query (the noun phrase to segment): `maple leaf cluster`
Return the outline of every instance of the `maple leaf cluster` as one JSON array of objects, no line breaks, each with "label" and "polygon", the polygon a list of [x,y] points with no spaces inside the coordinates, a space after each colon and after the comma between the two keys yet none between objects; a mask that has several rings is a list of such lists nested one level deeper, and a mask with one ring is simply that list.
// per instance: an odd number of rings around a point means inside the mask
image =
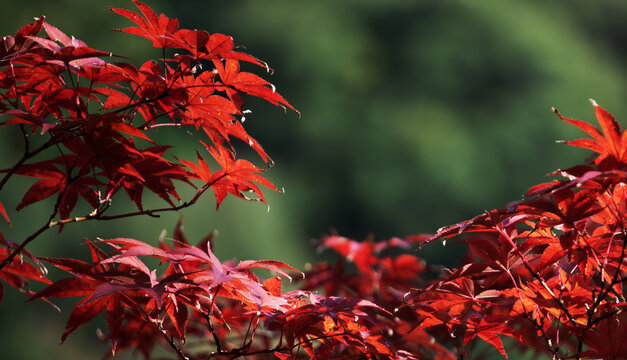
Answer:
[{"label": "maple leaf cluster", "polygon": [[[111,9],[136,25],[120,31],[148,39],[164,56],[137,67],[112,54],[92,48],[47,23],[42,16],[0,43],[0,127],[18,127],[24,139],[24,152],[12,167],[1,170],[0,190],[17,174],[36,179],[19,202],[16,211],[51,197],[55,200],[49,218],[21,243],[9,240],[0,231],[0,280],[30,296],[27,300],[80,297],[70,314],[60,341],[102,313],[109,329],[98,334],[109,346],[109,357],[129,348],[151,360],[155,347],[167,348],[178,359],[246,358],[297,359],[461,359],[480,358],[475,346],[479,339],[507,358],[506,344],[550,355],[554,359],[623,359],[627,353],[627,316],[624,283],[627,278],[627,136],[613,116],[592,101],[601,130],[585,122],[556,115],[587,133],[590,138],[564,142],[596,152],[591,162],[550,173],[561,178],[531,187],[523,199],[439,230],[433,235],[416,235],[382,241],[357,241],[333,234],[320,240],[320,249],[336,253],[337,261],[312,264],[305,274],[277,260],[222,261],[214,255],[212,234],[193,246],[186,238],[180,220],[169,239],[163,233],[156,246],[131,238],[86,240],[91,262],[68,258],[36,257],[25,247],[48,229],[91,220],[106,220],[176,211],[195,204],[207,189],[215,193],[217,208],[227,195],[266,202],[260,186],[278,191],[253,163],[236,157],[234,139],[251,147],[268,167],[273,163],[259,143],[244,130],[244,94],[296,111],[265,79],[239,69],[242,61],[270,70],[262,60],[236,50],[232,37],[179,28],[178,20],[159,15],[142,2],[132,0],[139,11]],[[417,248],[437,240],[459,241],[468,245],[468,254],[461,266],[449,270],[429,265],[416,255]],[[165,155],[171,147],[155,142],[152,128],[186,128],[193,132],[201,149],[192,160]],[[117,193],[125,193],[138,211],[111,213]],[[162,208],[143,208],[144,192],[152,192],[168,204]],[[43,262],[69,273],[69,277],[55,281],[49,280]],[[182,182],[197,190],[187,201],[179,197],[176,186]],[[76,214],[79,199],[89,206],[89,213]],[[0,202],[0,215],[10,225],[10,216]],[[33,292],[30,281],[47,285]],[[285,281],[293,282],[289,290],[282,289]],[[0,282],[0,303],[5,290]],[[213,161],[204,158],[205,150]]]},{"label": "maple leaf cluster", "polygon": [[[157,15],[146,5],[135,1],[142,15],[123,9],[111,9],[138,25],[120,31],[149,38],[155,47],[173,49],[185,53],[162,58],[160,62],[148,61],[138,68],[126,62],[113,62],[115,55],[91,48],[81,41],[70,37],[46,22],[44,16],[19,30],[15,36],[4,36],[0,50],[0,87],[3,91],[0,112],[6,119],[0,125],[20,125],[25,137],[37,133],[47,136],[48,140],[36,149],[28,148],[16,166],[2,171],[10,175],[16,174],[40,179],[26,192],[17,210],[52,196],[56,196],[61,223],[70,216],[80,196],[94,209],[90,217],[101,217],[114,194],[122,188],[141,212],[144,190],[151,191],[175,208],[175,200],[180,201],[174,181],[189,183],[192,178],[203,182],[198,195],[210,187],[215,192],[218,207],[228,193],[245,199],[248,191],[256,193],[259,200],[265,201],[257,183],[276,190],[272,184],[259,175],[262,170],[246,160],[236,159],[232,139],[239,139],[252,147],[269,166],[272,162],[259,143],[246,133],[241,120],[247,111],[243,107],[242,94],[248,94],[293,109],[275,90],[273,85],[254,74],[240,71],[239,61],[247,61],[269,69],[265,63],[247,54],[235,51],[233,39],[221,34],[210,34],[204,31],[179,29],[177,20]],[[222,169],[212,171],[199,154],[196,162],[184,159],[170,160],[164,156],[169,146],[156,144],[150,137],[150,129],[167,126],[196,128],[208,139],[199,141]],[[57,157],[39,162],[29,161],[39,153],[50,148],[57,150]],[[0,212],[8,220],[5,209],[0,206]],[[210,65],[215,68],[204,71],[200,70]]]},{"label": "maple leaf cluster", "polygon": [[[359,242],[339,236],[323,238],[321,247],[335,251],[340,256],[336,264],[323,263],[314,266],[305,279],[305,289],[322,288],[327,295],[351,296],[368,299],[394,315],[392,319],[380,318],[377,326],[387,334],[386,344],[397,350],[396,357],[405,352],[422,359],[484,358],[486,353],[475,346],[478,339],[487,343],[504,357],[508,356],[503,338],[509,338],[513,347],[547,354],[554,359],[624,359],[627,353],[626,307],[624,283],[627,279],[627,134],[610,113],[591,100],[601,129],[582,121],[565,117],[553,109],[561,119],[580,128],[591,137],[563,143],[591,150],[597,154],[588,163],[557,171],[548,175],[563,178],[530,187],[523,200],[510,203],[504,208],[488,211],[469,220],[439,229],[436,234],[394,238],[384,242]],[[463,242],[469,247],[466,259],[458,268],[430,273],[429,267],[412,253],[385,254],[393,248],[409,249],[412,242],[420,247],[437,240]],[[346,263],[353,263],[353,272],[348,271]]]},{"label": "maple leaf cluster", "polygon": [[[179,210],[195,203],[208,188],[214,192],[218,207],[228,194],[250,200],[265,201],[260,185],[276,191],[276,187],[260,175],[264,170],[243,159],[236,158],[234,140],[248,144],[269,167],[273,162],[257,141],[246,132],[242,124],[244,119],[243,94],[255,96],[286,108],[294,109],[275,89],[273,85],[254,74],[240,71],[239,61],[246,61],[270,70],[266,64],[252,56],[235,50],[233,38],[198,30],[179,29],[178,20],[156,15],[147,5],[134,1],[140,13],[122,9],[111,9],[137,25],[120,31],[148,38],[155,47],[164,49],[162,60],[146,62],[138,68],[111,53],[91,48],[80,40],[68,36],[41,17],[20,29],[15,35],[2,37],[0,47],[0,127],[18,127],[24,139],[24,152],[12,167],[1,170],[0,190],[16,175],[37,179],[23,195],[17,210],[51,197],[55,200],[53,210],[45,223],[18,246],[8,241],[1,258],[1,271],[24,266],[14,261],[27,244],[51,227],[63,228],[67,223],[96,219],[107,220],[140,215],[158,216],[158,212]],[[215,161],[217,167],[211,169],[199,151],[196,159],[166,158],[170,146],[156,143],[151,137],[158,127],[187,128],[195,132],[198,143]],[[137,212],[110,214],[112,200],[121,189],[137,207]],[[142,202],[145,192],[152,192],[167,203],[165,207],[145,210]],[[177,182],[193,186],[197,191],[192,198],[183,201],[177,191]],[[77,215],[74,210],[80,199],[92,210]],[[39,279],[30,268],[21,272],[26,278]],[[0,215],[10,224],[8,213],[0,201]],[[24,283],[7,279],[12,286],[23,288]],[[167,57],[171,49],[181,52]]]},{"label": "maple leaf cluster", "polygon": [[627,136],[613,116],[592,100],[601,131],[586,122],[564,117],[555,109],[561,119],[578,127],[592,137],[564,143],[593,150],[596,154],[589,164],[576,166],[552,173],[563,178],[531,187],[523,200],[509,204],[506,208],[493,210],[469,220],[443,228],[423,243],[456,237],[469,245],[469,260],[444,278],[420,289],[413,289],[405,296],[406,304],[419,318],[419,328],[428,329],[448,337],[460,356],[469,355],[472,340],[477,337],[489,343],[503,355],[507,356],[501,337],[509,337],[524,347],[547,353],[555,359],[578,358],[620,359],[627,355],[627,334],[624,329],[626,302],[623,284],[627,278],[626,253],[627,201],[627,166],[625,155]]},{"label": "maple leaf cluster", "polygon": [[[278,190],[261,175],[262,169],[236,156],[234,139],[251,147],[269,167],[273,162],[257,141],[244,130],[244,94],[296,111],[275,89],[273,85],[256,74],[240,71],[241,60],[271,71],[265,63],[252,56],[236,50],[232,37],[198,30],[179,29],[178,20],[159,15],[143,3],[133,0],[139,12],[123,9],[111,9],[136,24],[120,31],[149,39],[154,47],[162,49],[163,57],[137,67],[108,52],[94,49],[52,26],[41,17],[19,30],[15,36],[5,36],[0,47],[0,127],[18,127],[24,139],[24,152],[12,167],[1,170],[0,190],[17,175],[36,179],[17,204],[17,211],[48,198],[55,199],[51,214],[43,225],[20,243],[0,238],[0,277],[8,284],[30,295],[29,300],[63,297],[81,297],[69,317],[60,341],[103,312],[109,329],[99,335],[110,344],[110,355],[131,347],[149,359],[156,344],[171,350],[179,358],[247,357],[265,354],[284,359],[297,358],[303,354],[313,357],[348,353],[379,357],[390,357],[395,353],[383,343],[378,330],[370,328],[378,316],[389,313],[366,298],[324,297],[306,290],[282,291],[281,278],[290,278],[295,269],[275,260],[221,261],[213,254],[210,237],[193,247],[186,240],[179,223],[170,246],[161,238],[158,248],[134,239],[85,240],[91,252],[91,262],[68,258],[34,257],[25,247],[49,228],[93,220],[107,220],[179,210],[195,203],[209,188],[215,193],[217,208],[227,195],[266,202],[260,186]],[[215,168],[197,151],[196,159],[166,157],[170,147],[152,139],[155,127],[188,128],[214,161]],[[111,213],[119,192],[124,192],[138,210],[130,213]],[[163,208],[144,209],[143,201],[145,192],[152,192],[168,204]],[[68,273],[72,276],[53,282],[48,279],[43,261]],[[177,192],[177,181],[197,188],[192,198],[184,201]],[[263,279],[255,274],[255,269],[271,270],[279,276]],[[158,258],[160,271],[147,267],[144,257]],[[37,293],[30,289],[29,280],[49,285]],[[83,201],[91,210],[76,215],[78,201]],[[1,216],[10,224],[7,211],[0,202]]]}]

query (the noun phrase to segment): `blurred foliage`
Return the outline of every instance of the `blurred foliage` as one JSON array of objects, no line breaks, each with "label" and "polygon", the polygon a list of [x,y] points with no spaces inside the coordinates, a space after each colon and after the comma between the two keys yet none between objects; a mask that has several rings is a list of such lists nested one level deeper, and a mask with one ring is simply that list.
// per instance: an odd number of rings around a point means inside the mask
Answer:
[{"label": "blurred foliage", "polygon": [[[271,209],[267,214],[265,206],[228,198],[218,213],[209,195],[202,204],[183,211],[187,234],[198,240],[213,229],[220,230],[215,249],[221,257],[276,258],[299,268],[317,258],[310,240],[335,229],[341,234],[361,239],[372,233],[377,239],[430,231],[520,198],[529,186],[544,181],[543,174],[579,163],[587,154],[555,143],[556,139],[573,139],[582,135],[550,113],[554,105],[566,116],[593,121],[593,110],[586,99],[593,97],[620,120],[627,115],[625,76],[627,60],[627,2],[619,0],[520,1],[456,0],[352,0],[186,1],[152,0],[147,3],[156,10],[179,19],[182,26],[229,34],[250,53],[268,62],[277,72],[268,78],[303,115],[300,119],[259,102],[250,102],[251,113],[245,125],[277,162],[267,175],[279,187],[285,187],[285,194],[267,194]],[[95,47],[129,57],[138,63],[160,55],[145,41],[106,29],[129,26],[125,20],[108,11],[107,6],[132,8],[130,1],[31,0],[5,3],[0,17],[2,34],[12,34],[34,16],[45,14],[50,23]],[[79,331],[60,349],[54,345],[68,313],[54,314],[43,304],[20,305],[23,296],[9,292],[0,309],[3,352],[10,358],[32,358],[33,328],[48,358],[97,357],[104,347],[91,347],[89,330]],[[76,246],[84,238],[124,236],[156,240],[162,228],[173,229],[177,214],[157,219],[135,219],[104,223],[70,224],[62,234],[49,233],[37,240],[33,252],[47,256],[68,256],[68,248],[76,256],[86,256],[86,249]],[[35,206],[19,213],[9,212],[16,225],[2,232],[16,242],[28,234],[22,230],[48,216],[42,206]],[[20,138],[4,128],[0,133],[1,167],[7,167],[21,150]],[[432,261],[452,265],[460,258],[433,245],[420,253]],[[27,184],[13,180],[14,199],[1,198],[7,209],[14,208]],[[163,131],[158,135],[168,137],[185,152],[186,136]]]}]

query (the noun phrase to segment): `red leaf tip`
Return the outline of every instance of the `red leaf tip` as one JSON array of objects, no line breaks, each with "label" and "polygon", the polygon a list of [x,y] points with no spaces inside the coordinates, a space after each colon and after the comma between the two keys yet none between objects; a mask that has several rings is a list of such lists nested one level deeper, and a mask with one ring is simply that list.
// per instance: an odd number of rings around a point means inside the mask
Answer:
[{"label": "red leaf tip", "polygon": [[591,98],[589,100],[594,107],[598,107],[599,106],[595,100]]}]

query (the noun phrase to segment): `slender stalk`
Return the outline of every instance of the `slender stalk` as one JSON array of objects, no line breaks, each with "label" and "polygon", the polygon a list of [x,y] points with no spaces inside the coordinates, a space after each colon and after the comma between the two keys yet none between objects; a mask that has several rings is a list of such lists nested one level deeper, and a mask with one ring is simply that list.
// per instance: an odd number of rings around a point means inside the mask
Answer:
[{"label": "slender stalk", "polygon": [[208,314],[204,314],[204,316],[207,322],[207,325],[213,337],[214,341],[216,345],[216,350],[219,354],[224,352],[223,347],[220,340],[215,331],[212,324],[211,323],[211,316],[215,302],[222,284],[219,284],[216,288],[209,308],[209,312]]},{"label": "slender stalk", "polygon": [[202,194],[214,184],[227,175],[226,173],[209,183],[208,183],[199,190],[192,199],[177,206],[145,210],[108,216],[102,215],[105,211],[99,211],[92,215],[91,214],[86,216],[63,219],[55,221],[50,221],[48,225],[50,228],[74,222],[81,222],[89,220],[111,220],[124,218],[143,215],[154,217],[159,217],[158,213],[173,211],[178,211],[188,207],[196,203]]},{"label": "slender stalk", "polygon": [[71,179],[66,185],[59,195],[56,202],[52,212],[48,219],[47,224],[42,225],[39,229],[29,236],[12,251],[0,264],[0,270],[12,262],[15,257],[32,241],[44,232],[49,229],[48,225],[56,215],[58,212],[61,200],[64,195],[69,187]]},{"label": "slender stalk", "polygon": [[502,229],[497,226],[495,229],[498,232],[507,240],[521,259],[525,267],[534,278],[539,281],[539,282],[557,304],[565,315],[566,315],[572,325],[576,327],[577,323],[572,315],[565,306],[561,298],[556,297],[552,290],[548,286],[544,279],[536,272],[535,272],[513,240],[511,238],[504,229]]},{"label": "slender stalk", "polygon": [[28,160],[32,158],[41,152],[67,139],[62,136],[54,136],[50,138],[47,142],[41,145],[32,151],[28,150],[29,143],[27,139],[27,134],[25,134],[25,150],[22,156],[11,168],[7,169],[6,173],[0,181],[0,191],[8,181],[23,164]]},{"label": "slender stalk", "polygon": [[[627,248],[627,231],[623,225],[624,224],[624,220],[618,207],[618,205],[613,199],[613,195],[608,193],[609,198],[612,199],[613,205],[618,211],[615,213],[610,206],[606,208],[610,211],[616,220],[620,224],[620,228],[622,235],[622,242],[621,251],[615,273],[609,284],[605,288],[603,285],[603,278],[601,275],[601,290],[598,296],[595,299],[595,293],[593,290],[592,295],[593,304],[587,311],[587,323],[582,335],[578,338],[576,358],[579,358],[583,350],[583,336],[594,326],[607,317],[618,315],[621,311],[606,313],[594,319],[594,315],[596,314],[596,310],[606,298],[615,285],[625,281],[626,278],[620,278],[621,268],[623,264]],[[609,255],[609,247],[614,236],[613,234],[609,241],[608,250],[606,253],[603,265],[607,262],[607,258]],[[616,294],[618,298],[624,296],[621,294]]]},{"label": "slender stalk", "polygon": [[184,351],[178,346],[174,340],[174,336],[172,335],[168,335],[168,333],[163,327],[160,322],[159,324],[155,324],[159,331],[166,340],[166,341],[169,345],[175,352],[181,360],[190,360],[190,357],[186,355]]}]

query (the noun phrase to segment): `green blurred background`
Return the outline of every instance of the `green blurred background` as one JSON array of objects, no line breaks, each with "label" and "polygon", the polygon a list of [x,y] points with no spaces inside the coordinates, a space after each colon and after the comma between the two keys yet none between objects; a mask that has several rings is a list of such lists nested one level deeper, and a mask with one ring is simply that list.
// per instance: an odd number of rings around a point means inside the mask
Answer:
[{"label": "green blurred background", "polygon": [[[246,51],[268,62],[277,72],[267,78],[302,114],[301,118],[259,101],[249,101],[246,129],[259,140],[277,164],[266,174],[285,194],[266,194],[271,208],[227,197],[218,213],[212,195],[183,212],[186,231],[192,243],[217,228],[216,253],[223,259],[278,259],[303,270],[305,263],[316,261],[315,239],[333,230],[360,240],[371,234],[377,239],[429,232],[520,198],[529,186],[545,180],[543,174],[579,163],[587,153],[554,142],[581,136],[577,130],[559,120],[549,109],[555,105],[564,115],[593,121],[593,110],[587,99],[592,97],[621,120],[627,113],[625,79],[627,50],[627,2],[619,0],[490,1],[486,0],[370,0],[176,1],[154,0],[146,2],[157,11],[179,19],[182,26],[230,34]],[[132,58],[136,64],[160,55],[146,40],[108,30],[129,26],[129,22],[107,10],[109,6],[133,8],[130,1],[29,0],[4,2],[0,18],[1,34],[14,34],[21,25],[44,13],[51,24],[95,47]],[[91,324],[71,335],[62,347],[57,344],[74,301],[60,302],[64,312],[58,313],[42,303],[23,304],[25,297],[9,288],[0,310],[1,357],[8,359],[49,359],[100,358],[106,347],[94,341],[94,331],[103,323]],[[60,234],[50,230],[30,248],[39,256],[86,257],[88,250],[80,244],[83,238],[133,237],[153,242],[165,227],[170,234],[179,214],[166,214],[161,219],[139,218],[99,223],[71,224]],[[47,218],[50,203],[36,204],[16,213],[14,209],[31,180],[13,179],[1,199],[15,224],[12,228],[0,223],[0,229],[10,240],[20,241]],[[3,128],[0,133],[1,167],[10,166],[20,155],[22,143],[14,129]],[[431,261],[452,266],[459,258],[458,252],[434,243],[419,254]],[[154,136],[177,145],[188,155],[189,135],[165,131]],[[146,204],[163,205],[159,200],[148,199]]]}]

